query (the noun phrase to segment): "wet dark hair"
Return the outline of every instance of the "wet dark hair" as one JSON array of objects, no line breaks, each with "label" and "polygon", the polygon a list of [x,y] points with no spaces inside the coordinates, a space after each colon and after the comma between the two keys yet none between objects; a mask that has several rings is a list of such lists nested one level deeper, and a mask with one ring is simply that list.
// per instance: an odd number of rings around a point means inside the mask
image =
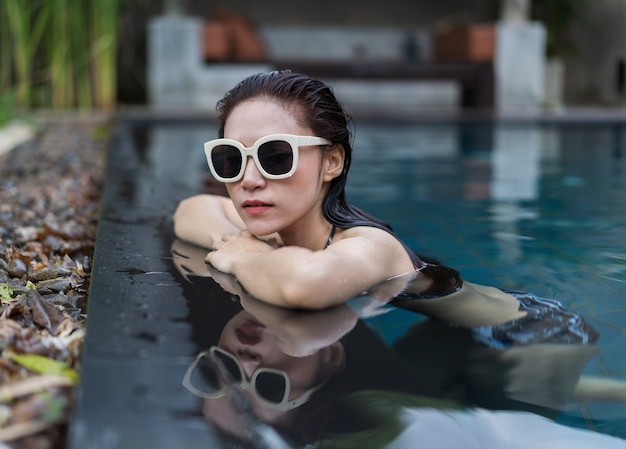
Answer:
[{"label": "wet dark hair", "polygon": [[[323,214],[327,221],[338,228],[345,229],[360,226],[367,226],[381,229],[393,235],[404,245],[415,267],[423,267],[424,263],[419,256],[399,239],[389,224],[346,202],[345,188],[352,157],[352,118],[337,99],[331,87],[320,81],[303,74],[285,70],[254,74],[244,79],[228,92],[217,104],[216,108],[218,120],[220,124],[219,137],[224,137],[225,124],[233,109],[242,102],[256,98],[266,98],[276,100],[287,107],[291,107],[298,121],[312,130],[315,135],[329,140],[334,144],[339,144],[343,146],[345,154],[343,171],[338,177],[332,180],[322,205]],[[451,269],[449,275],[458,276],[458,273]]]},{"label": "wet dark hair", "polygon": [[350,130],[352,119],[344,110],[329,86],[322,82],[289,70],[283,70],[253,75],[243,80],[227,93],[217,106],[218,118],[221,124],[219,134],[223,137],[225,123],[233,108],[242,102],[253,98],[264,97],[277,100],[284,105],[291,106],[298,120],[304,125],[310,127],[316,136],[325,138],[336,144],[342,145],[345,151],[343,172],[331,182],[330,188],[323,202],[323,214],[328,221],[340,228],[346,228],[363,225],[377,227],[390,230],[389,225],[348,204],[345,197],[345,187],[351,162],[352,150],[352,134]]}]

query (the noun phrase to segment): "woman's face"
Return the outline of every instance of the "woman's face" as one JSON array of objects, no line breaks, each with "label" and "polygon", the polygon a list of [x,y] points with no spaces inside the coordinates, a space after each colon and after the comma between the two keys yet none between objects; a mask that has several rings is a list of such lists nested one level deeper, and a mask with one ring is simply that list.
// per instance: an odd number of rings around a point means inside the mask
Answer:
[{"label": "woman's face", "polygon": [[239,360],[248,378],[259,368],[263,367],[276,369],[286,372],[291,382],[291,390],[290,399],[294,399],[319,383],[319,377],[322,370],[321,354],[319,352],[309,356],[301,357],[295,357],[289,356],[280,351],[276,335],[247,311],[242,311],[230,320],[224,328],[217,346],[235,355]]},{"label": "woman's face", "polygon": [[[291,177],[279,180],[269,180],[263,177],[250,157],[248,159],[243,177],[240,181],[226,184],[229,195],[242,219],[251,233],[258,236],[265,236],[278,231],[286,244],[297,244],[318,226],[323,218],[321,210],[321,205],[327,189],[322,172],[323,152],[316,147],[300,147],[297,170]],[[311,129],[303,126],[298,122],[290,109],[271,99],[259,98],[246,101],[238,105],[232,110],[225,123],[223,137],[237,140],[247,147],[252,146],[259,138],[272,134],[290,134],[308,136],[315,135]]]}]

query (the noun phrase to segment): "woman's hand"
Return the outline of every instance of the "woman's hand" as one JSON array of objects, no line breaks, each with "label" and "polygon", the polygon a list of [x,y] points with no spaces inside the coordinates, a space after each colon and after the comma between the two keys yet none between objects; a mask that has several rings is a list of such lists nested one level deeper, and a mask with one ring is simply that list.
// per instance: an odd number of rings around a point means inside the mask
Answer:
[{"label": "woman's hand", "polygon": [[243,231],[238,234],[227,234],[223,235],[221,241],[214,242],[215,251],[210,252],[205,258],[205,262],[208,263],[217,270],[227,273],[235,273],[234,264],[240,260],[256,253],[262,253],[272,251],[278,247],[278,242],[274,239],[262,240],[254,236],[249,231]]},{"label": "woman's hand", "polygon": [[170,249],[173,263],[177,270],[187,281],[191,282],[190,276],[195,277],[211,277],[211,273],[209,268],[204,261],[207,251],[206,249],[179,239],[173,239]]}]

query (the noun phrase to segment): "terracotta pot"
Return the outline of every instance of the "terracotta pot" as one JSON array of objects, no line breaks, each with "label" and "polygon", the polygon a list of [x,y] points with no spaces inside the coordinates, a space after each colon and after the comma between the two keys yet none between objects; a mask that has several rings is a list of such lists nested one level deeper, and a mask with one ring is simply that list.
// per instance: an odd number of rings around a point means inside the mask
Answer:
[{"label": "terracotta pot", "polygon": [[489,24],[474,24],[470,25],[461,25],[447,28],[435,33],[434,44],[434,57],[437,62],[492,62],[494,58],[495,46],[495,30],[493,25]]},{"label": "terracotta pot", "polygon": [[204,58],[206,62],[226,61],[264,61],[267,57],[265,46],[256,28],[250,20],[225,8],[218,8],[214,14],[215,18],[204,23],[203,28],[203,46]]},{"label": "terracotta pot", "polygon": [[229,29],[234,49],[234,56],[237,61],[262,61],[266,59],[266,53],[264,44],[259,35],[251,24],[243,18],[237,17],[229,21]]},{"label": "terracotta pot", "polygon": [[224,61],[232,58],[232,44],[231,46],[227,25],[218,21],[208,21],[203,24],[202,33],[202,41],[203,57],[206,62],[214,61]]}]

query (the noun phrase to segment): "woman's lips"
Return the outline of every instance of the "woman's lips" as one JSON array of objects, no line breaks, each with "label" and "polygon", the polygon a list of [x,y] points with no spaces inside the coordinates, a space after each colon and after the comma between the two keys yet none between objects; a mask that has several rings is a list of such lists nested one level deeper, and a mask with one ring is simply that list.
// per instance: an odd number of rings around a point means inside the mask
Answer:
[{"label": "woman's lips", "polygon": [[262,324],[255,320],[248,320],[238,326],[235,332],[237,338],[240,343],[249,346],[258,344],[261,340],[262,329],[265,327]]},{"label": "woman's lips", "polygon": [[269,210],[272,206],[269,204],[258,201],[247,201],[242,204],[243,210],[247,213],[253,215],[260,214]]}]

